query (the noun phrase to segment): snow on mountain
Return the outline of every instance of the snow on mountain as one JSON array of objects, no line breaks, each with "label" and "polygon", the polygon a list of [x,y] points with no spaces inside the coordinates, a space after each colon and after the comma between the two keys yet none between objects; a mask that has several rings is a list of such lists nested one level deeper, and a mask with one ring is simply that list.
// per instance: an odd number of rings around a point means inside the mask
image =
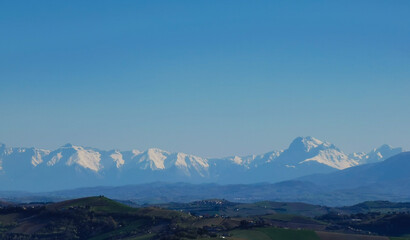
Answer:
[{"label": "snow on mountain", "polygon": [[339,151],[334,149],[328,149],[324,150],[320,150],[318,154],[314,157],[304,160],[298,164],[302,164],[310,161],[314,161],[340,170],[343,169],[358,165],[358,162],[354,160],[348,158],[348,156],[342,152]]},{"label": "snow on mountain", "polygon": [[172,156],[173,157],[172,161],[174,166],[178,168],[183,170],[187,175],[191,175],[191,172],[194,171],[200,175],[200,176],[205,177],[208,171],[209,165],[207,159],[183,153],[177,153]]},{"label": "snow on mountain", "polygon": [[332,147],[332,145],[331,144],[327,142],[323,142],[313,137],[307,136],[309,137],[299,137],[294,140],[294,144],[297,144],[298,142],[302,143],[306,152],[310,152],[313,149],[315,149],[321,146],[328,147]]},{"label": "snow on mountain", "polygon": [[[0,177],[6,178],[10,182],[0,181],[0,186],[20,181],[22,186],[25,186],[25,178],[31,178],[41,179],[46,177],[54,179],[64,178],[66,182],[70,179],[76,179],[81,175],[81,181],[89,181],[93,178],[96,183],[115,182],[120,184],[138,183],[142,181],[186,181],[232,183],[246,183],[266,181],[275,182],[317,173],[326,173],[340,170],[363,164],[381,161],[403,151],[403,148],[392,148],[386,144],[367,153],[355,153],[347,155],[331,143],[319,140],[312,137],[299,137],[294,139],[287,149],[278,151],[273,151],[258,155],[251,155],[242,157],[237,156],[215,159],[208,159],[183,153],[172,153],[156,148],[151,148],[144,151],[135,150],[127,151],[112,150],[106,151],[85,147],[67,144],[53,151],[34,148],[9,148],[0,143]],[[76,186],[77,182],[73,181],[71,185]]]},{"label": "snow on mountain", "polygon": [[410,152],[402,152],[391,157],[383,161],[371,164],[363,165],[328,174],[321,174],[303,177],[301,180],[305,180],[316,184],[320,186],[325,186],[337,189],[350,189],[361,188],[360,191],[374,191],[387,193],[393,191],[403,193],[405,192],[410,195],[408,184],[410,181],[409,168],[410,170]]},{"label": "snow on mountain", "polygon": [[131,151],[132,155],[133,155],[132,158],[133,158],[140,154],[141,152],[139,150],[135,150],[135,149]]},{"label": "snow on mountain", "polygon": [[351,158],[331,143],[321,141],[315,138],[311,137],[298,137],[291,143],[289,147],[278,159],[278,160],[291,167],[296,168],[303,166],[303,164],[315,162],[332,168],[339,169],[339,170],[358,165],[357,161]]},{"label": "snow on mountain", "polygon": [[385,144],[377,148],[372,149],[369,153],[365,153],[361,152],[362,153],[353,153],[349,155],[349,157],[356,160],[357,161],[361,164],[373,163],[382,161],[393,156],[403,152],[403,151],[402,147],[394,148],[389,145]]},{"label": "snow on mountain", "polygon": [[43,157],[47,156],[50,152],[50,150],[38,149],[33,149],[33,154],[31,158],[31,164],[34,166],[36,166],[42,163],[43,161]]},{"label": "snow on mountain", "polygon": [[189,176],[194,173],[201,176],[205,176],[209,167],[207,159],[183,153],[170,153],[166,151],[159,149],[155,148],[151,148],[141,153],[134,152],[135,154],[132,161],[136,161],[136,165],[137,165],[139,169],[146,170],[158,171],[165,170],[172,168],[176,168],[185,173],[185,175]]},{"label": "snow on mountain", "polygon": [[5,170],[2,168],[12,169],[15,171],[19,171],[19,169],[25,169],[35,167],[43,162],[44,157],[48,155],[51,152],[48,150],[33,148],[13,148],[7,147],[3,144],[0,144],[0,170]]},{"label": "snow on mountain", "polygon": [[338,148],[328,142],[324,142],[312,137],[297,137],[286,150],[276,151],[272,151],[265,154],[257,155],[253,155],[242,157],[236,156],[219,159],[209,159],[211,176],[215,181],[223,183],[238,183],[272,182],[281,181],[312,174],[323,173],[327,173],[358,165],[358,162],[350,158]]},{"label": "snow on mountain", "polygon": [[109,155],[114,161],[117,168],[120,168],[123,164],[124,166],[125,160],[124,162],[123,156],[121,152],[117,150],[114,151],[114,152]]},{"label": "snow on mountain", "polygon": [[46,164],[50,167],[59,164],[64,164],[67,166],[79,166],[85,169],[89,169],[95,172],[97,172],[104,167],[100,164],[101,158],[101,154],[94,150],[84,148],[80,146],[75,146],[70,144],[66,144],[60,148],[50,153],[47,157],[48,160]]},{"label": "snow on mountain", "polygon": [[214,161],[227,161],[232,163],[243,167],[248,169],[256,167],[273,161],[280,156],[280,154],[284,151],[280,150],[282,151],[274,151],[259,155],[250,155],[241,157],[239,156],[235,156],[219,159],[214,159]]},{"label": "snow on mountain", "polygon": [[135,158],[140,169],[161,170],[165,169],[165,160],[170,154],[171,153],[155,148],[151,148],[135,156]]}]

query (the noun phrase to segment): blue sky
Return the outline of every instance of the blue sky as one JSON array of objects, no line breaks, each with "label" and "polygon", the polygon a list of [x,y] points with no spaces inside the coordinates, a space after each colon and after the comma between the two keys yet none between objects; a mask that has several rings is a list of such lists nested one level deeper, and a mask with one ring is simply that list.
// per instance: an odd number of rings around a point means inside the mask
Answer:
[{"label": "blue sky", "polygon": [[117,148],[122,149],[157,147],[171,151],[179,151],[210,157],[240,154],[260,153],[286,147],[294,137],[309,135],[332,142],[347,152],[364,151],[385,143],[410,149],[410,16],[410,1],[235,1],[1,1],[0,6],[0,140],[10,146],[33,146],[47,148],[55,148],[68,142],[105,149]]}]

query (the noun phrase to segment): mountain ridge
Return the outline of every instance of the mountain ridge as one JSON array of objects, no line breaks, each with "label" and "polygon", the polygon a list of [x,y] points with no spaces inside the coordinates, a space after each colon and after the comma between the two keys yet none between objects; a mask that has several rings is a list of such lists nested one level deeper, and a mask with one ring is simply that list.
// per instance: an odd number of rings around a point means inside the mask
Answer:
[{"label": "mountain ridge", "polygon": [[410,152],[404,152],[380,162],[357,166],[326,174],[316,174],[290,180],[275,183],[231,184],[175,182],[176,183],[154,181],[148,183],[130,184],[119,186],[112,185],[76,188],[65,187],[66,190],[35,192],[0,191],[0,198],[10,201],[51,201],[95,195],[103,195],[122,200],[130,200],[138,204],[193,201],[212,198],[225,199],[238,202],[273,201],[300,202],[333,206],[339,206],[356,204],[365,201],[375,201],[410,202],[410,191],[408,187],[410,183],[410,177],[408,173],[410,168]]},{"label": "mountain ridge", "polygon": [[54,150],[47,150],[35,148],[8,148],[4,144],[0,144],[0,189],[15,189],[25,190],[29,189],[48,190],[53,190],[70,187],[84,187],[109,184],[114,185],[145,183],[155,181],[175,182],[186,181],[197,183],[215,182],[223,184],[269,182],[278,182],[317,173],[328,173],[360,165],[369,162],[379,162],[402,150],[402,148],[393,148],[386,145],[373,149],[367,154],[363,153],[347,154],[331,143],[311,137],[296,137],[286,150],[272,151],[264,154],[244,156],[234,156],[222,158],[205,158],[180,152],[174,153],[156,148],[150,148],[144,151],[136,150],[123,151],[115,150],[100,150],[95,148],[79,146],[68,143]]}]

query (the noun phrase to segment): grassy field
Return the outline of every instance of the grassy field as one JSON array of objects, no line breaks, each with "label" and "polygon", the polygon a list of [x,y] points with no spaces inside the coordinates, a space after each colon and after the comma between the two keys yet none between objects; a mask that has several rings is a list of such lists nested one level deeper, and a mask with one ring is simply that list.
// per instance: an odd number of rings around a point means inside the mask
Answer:
[{"label": "grassy field", "polygon": [[266,228],[259,228],[244,230],[235,230],[230,232],[232,236],[228,239],[233,240],[297,240],[410,240],[409,238],[398,238],[394,237],[390,238],[382,236],[374,236],[351,234],[347,234],[328,232],[323,232],[319,231],[317,232],[306,230],[296,230],[276,228],[272,227]]},{"label": "grassy field", "polygon": [[[267,201],[252,203],[235,203],[223,200],[207,200],[188,203],[171,203],[159,205],[161,207],[176,210],[181,210],[192,213],[196,215],[210,215],[212,216],[216,214],[225,216],[238,217],[243,217],[270,214],[294,214],[302,216],[312,217],[322,215],[328,213],[330,208],[321,206],[301,203],[295,203],[273,202]],[[219,204],[214,204],[215,202],[219,202]]]},{"label": "grassy field", "polygon": [[156,235],[154,234],[147,234],[147,235],[135,237],[127,238],[123,239],[125,240],[149,240],[154,239],[152,238]]},{"label": "grassy field", "polygon": [[297,230],[283,229],[271,227],[267,228],[257,228],[249,230],[235,230],[231,232],[232,236],[231,240],[232,239],[243,239],[256,240],[254,239],[263,240],[317,240],[321,240],[314,231],[304,230]]},{"label": "grassy field", "polygon": [[0,215],[0,225],[8,225],[13,223],[17,221],[17,219],[22,215],[17,213],[16,213],[12,213],[10,214]]},{"label": "grassy field", "polygon": [[270,240],[271,240],[271,238],[262,232],[261,232],[257,230],[235,230],[231,232],[232,236],[233,237],[228,239],[249,239]]},{"label": "grassy field", "polygon": [[380,236],[373,236],[352,234],[348,234],[328,232],[323,232],[319,231],[317,232],[306,230],[297,230],[285,229],[270,227],[268,228],[259,228],[243,230],[235,230],[230,232],[232,235],[231,240],[273,240],[271,239],[280,240],[410,240],[409,238],[391,238]]},{"label": "grassy field", "polygon": [[380,236],[359,235],[357,234],[346,234],[329,232],[325,232],[317,231],[317,235],[319,236],[321,240],[389,240],[389,238],[388,237]]},{"label": "grassy field", "polygon": [[287,222],[295,222],[304,223],[319,224],[323,224],[325,223],[308,217],[298,215],[286,214],[271,214],[269,215],[263,215],[262,218],[267,219],[280,221]]},{"label": "grassy field", "polygon": [[[110,232],[90,238],[90,240],[100,240],[114,238],[115,236],[119,236],[124,235],[133,231],[134,231],[139,228],[145,224],[144,220],[138,220],[131,223],[130,223],[126,226]],[[147,238],[140,238],[145,236],[140,236],[142,237],[134,238],[129,238],[132,239],[149,239]]]}]

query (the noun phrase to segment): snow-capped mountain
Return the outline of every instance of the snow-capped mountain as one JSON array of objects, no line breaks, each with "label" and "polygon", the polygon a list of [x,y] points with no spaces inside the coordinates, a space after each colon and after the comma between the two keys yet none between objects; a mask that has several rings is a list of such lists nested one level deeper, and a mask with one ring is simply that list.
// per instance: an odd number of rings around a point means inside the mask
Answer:
[{"label": "snow-capped mountain", "polygon": [[217,164],[225,160],[227,164],[231,164],[241,166],[247,169],[255,168],[261,165],[271,162],[281,155],[283,151],[283,150],[279,151],[274,151],[259,155],[252,155],[240,157],[241,156],[233,156],[220,159],[212,159],[210,160],[216,164]]},{"label": "snow-capped mountain", "polygon": [[333,144],[310,137],[297,137],[286,150],[272,151],[264,154],[241,157],[237,156],[215,159],[209,159],[183,153],[172,153],[156,148],[151,148],[144,151],[135,150],[127,151],[112,150],[104,151],[98,149],[67,144],[55,150],[46,150],[34,148],[10,148],[0,143],[0,189],[45,190],[98,185],[119,185],[158,181],[177,182],[175,181],[234,183],[275,182],[318,173],[327,173],[348,168],[362,164],[381,161],[404,150],[400,148],[392,148],[386,144],[367,153],[358,153],[346,154]]},{"label": "snow-capped mountain", "polygon": [[375,148],[368,153],[360,152],[362,153],[353,153],[348,156],[352,159],[355,159],[358,163],[362,164],[379,162],[398,154],[404,151],[401,147],[395,148],[394,148],[389,145],[385,144],[377,148]]},{"label": "snow-capped mountain", "polygon": [[288,165],[288,167],[296,168],[312,162],[322,164],[339,170],[347,168],[358,165],[357,161],[349,157],[334,145],[330,143],[321,141],[315,138],[311,137],[297,137],[291,144],[288,149],[283,152],[278,158],[278,160]]},{"label": "snow-capped mountain", "polygon": [[241,157],[235,156],[222,159],[212,159],[212,176],[222,183],[231,183],[264,182],[274,182],[286,180],[312,174],[321,173],[327,173],[355,166],[359,164],[356,160],[351,158],[331,143],[325,142],[312,137],[298,137],[292,141],[288,149],[280,151],[274,151],[260,155],[253,155],[245,157]]},{"label": "snow-capped mountain", "polygon": [[46,165],[50,167],[60,165],[62,164],[68,167],[77,167],[89,170],[96,172],[100,171],[103,167],[101,163],[100,164],[101,158],[101,153],[90,149],[86,149],[80,146],[76,146],[69,144],[67,144],[54,151],[50,152],[44,159]]},{"label": "snow-capped mountain", "polygon": [[155,148],[151,148],[134,156],[134,160],[133,161],[136,167],[141,170],[146,170],[157,171],[166,170],[174,168],[184,173],[185,175],[190,176],[193,174],[197,174],[204,177],[206,177],[209,166],[207,160],[203,158],[183,153],[170,153],[166,151],[159,149]]},{"label": "snow-capped mountain", "polygon": [[387,196],[400,193],[406,193],[407,196],[410,196],[410,192],[408,186],[410,179],[409,171],[410,167],[410,152],[402,152],[389,158],[384,161],[371,164],[363,165],[328,174],[321,174],[303,177],[301,180],[310,182],[320,186],[325,186],[334,189],[358,189],[363,192],[372,192],[373,194],[377,192],[382,192]]}]

